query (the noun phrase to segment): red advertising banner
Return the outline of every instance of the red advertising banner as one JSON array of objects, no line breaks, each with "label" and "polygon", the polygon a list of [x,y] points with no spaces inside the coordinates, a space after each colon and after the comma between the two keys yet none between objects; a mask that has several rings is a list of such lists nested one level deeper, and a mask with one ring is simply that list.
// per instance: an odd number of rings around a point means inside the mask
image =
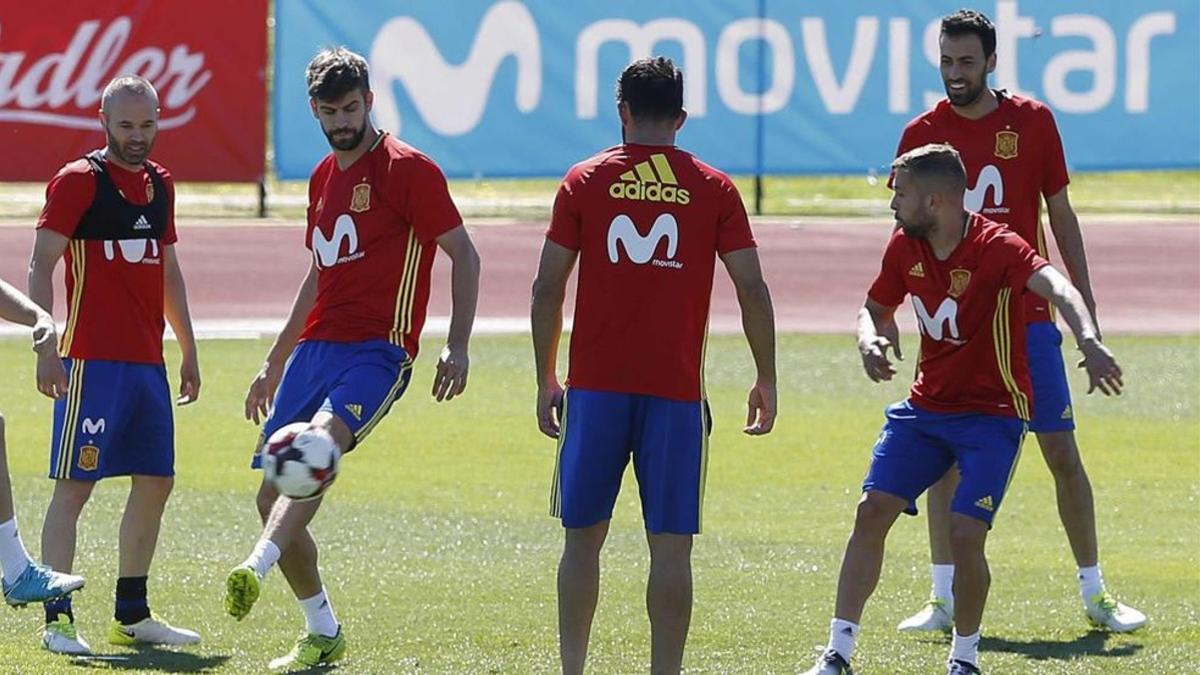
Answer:
[{"label": "red advertising banner", "polygon": [[33,1],[0,2],[0,180],[47,182],[62,164],[106,143],[97,113],[103,88],[114,77],[132,72],[153,82],[160,96],[159,131],[151,157],[165,166],[178,181],[258,181],[264,173],[265,157],[267,30],[267,0],[207,0],[195,3],[158,0],[58,0],[48,3]]}]

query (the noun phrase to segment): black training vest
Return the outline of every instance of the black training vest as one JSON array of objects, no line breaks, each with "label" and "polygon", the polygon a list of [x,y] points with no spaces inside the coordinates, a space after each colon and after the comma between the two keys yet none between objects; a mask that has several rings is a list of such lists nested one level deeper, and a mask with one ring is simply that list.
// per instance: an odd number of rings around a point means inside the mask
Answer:
[{"label": "black training vest", "polygon": [[148,163],[144,165],[153,185],[153,196],[146,205],[137,205],[130,202],[121,195],[107,169],[106,162],[101,151],[97,150],[85,155],[96,181],[96,190],[91,204],[81,218],[73,235],[73,239],[96,240],[119,240],[148,239],[159,240],[164,236],[168,219],[168,203],[164,181],[156,169]]}]

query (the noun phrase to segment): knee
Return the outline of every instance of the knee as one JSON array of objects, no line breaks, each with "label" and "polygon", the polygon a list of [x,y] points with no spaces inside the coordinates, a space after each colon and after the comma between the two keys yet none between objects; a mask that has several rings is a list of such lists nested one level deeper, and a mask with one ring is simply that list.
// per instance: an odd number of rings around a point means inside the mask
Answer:
[{"label": "knee", "polygon": [[256,506],[261,519],[265,523],[278,497],[278,493],[268,484],[264,482],[256,497]]},{"label": "knee", "polygon": [[648,536],[651,559],[651,564],[657,566],[667,566],[679,568],[687,568],[690,563],[693,539],[691,535],[663,534],[652,534]]},{"label": "knee", "polygon": [[1070,476],[1084,472],[1077,445],[1072,434],[1068,433],[1060,433],[1039,436],[1039,444],[1046,463],[1054,476]]},{"label": "knee", "polygon": [[174,481],[173,477],[165,476],[136,476],[133,480],[132,489],[143,499],[152,503],[165,504],[173,488]]},{"label": "knee", "polygon": [[875,492],[866,492],[856,508],[855,528],[855,534],[886,532],[900,510],[887,504]]},{"label": "knee", "polygon": [[979,521],[955,515],[951,524],[950,533],[951,544],[954,550],[960,552],[983,551],[987,533],[987,525]]},{"label": "knee", "polygon": [[605,522],[582,528],[569,528],[565,530],[564,557],[580,559],[598,559],[600,552],[605,540],[609,524]]},{"label": "knee", "polygon": [[53,493],[51,500],[51,507],[59,511],[78,517],[89,499],[93,487],[91,483],[79,481],[59,481]]}]

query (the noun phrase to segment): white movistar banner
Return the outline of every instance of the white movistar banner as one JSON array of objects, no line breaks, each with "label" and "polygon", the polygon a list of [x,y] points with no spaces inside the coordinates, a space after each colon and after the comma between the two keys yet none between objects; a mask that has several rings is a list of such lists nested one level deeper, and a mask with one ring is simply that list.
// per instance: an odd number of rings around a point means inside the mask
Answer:
[{"label": "white movistar banner", "polygon": [[[283,178],[304,177],[328,148],[308,110],[303,67],[320,46],[344,44],[370,59],[376,122],[431,154],[451,176],[556,176],[582,157],[621,139],[613,96],[617,74],[633,59],[654,54],[670,55],[685,71],[685,103],[690,115],[679,143],[729,172],[862,172],[886,168],[905,122],[944,96],[936,66],[939,16],[957,9],[962,1],[760,2],[756,0],[686,0],[579,2],[496,0],[411,0],[402,4],[380,0],[281,0],[277,3],[274,126],[277,170]],[[998,26],[997,66],[992,85],[1044,100],[1055,110],[1074,169],[1200,167],[1200,4],[1193,0],[991,0],[979,6]]]}]

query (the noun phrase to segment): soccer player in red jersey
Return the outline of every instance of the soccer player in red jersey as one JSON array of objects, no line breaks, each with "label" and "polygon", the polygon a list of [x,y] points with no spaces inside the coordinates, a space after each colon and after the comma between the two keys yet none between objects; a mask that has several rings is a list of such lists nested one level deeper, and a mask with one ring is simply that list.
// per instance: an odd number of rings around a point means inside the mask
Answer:
[{"label": "soccer player in red jersey", "polygon": [[[1038,101],[989,88],[987,79],[995,64],[996,33],[991,21],[977,11],[962,10],[941,20],[941,74],[948,97],[906,125],[897,155],[928,143],[949,143],[960,152],[968,173],[966,208],[1007,225],[1047,260],[1049,256],[1039,217],[1041,196],[1045,198],[1050,224],[1071,279],[1082,295],[1094,324],[1097,318],[1082,235],[1068,196],[1068,178],[1062,142],[1050,109]],[[1105,589],[1099,565],[1093,495],[1074,435],[1074,417],[1061,347],[1062,339],[1048,302],[1034,292],[1024,294],[1028,355],[1033,388],[1033,409],[1030,424],[1055,481],[1059,513],[1078,567],[1077,575],[1085,613],[1091,622],[1119,632],[1134,630],[1146,622],[1144,614],[1115,600]],[[932,561],[933,592],[923,610],[899,624],[900,631],[948,630],[953,616],[952,584],[954,569],[950,554],[949,504],[959,475],[952,471],[929,491],[927,502]]]},{"label": "soccer player in red jersey", "polygon": [[[719,256],[734,282],[742,308],[743,324],[758,372],[749,396],[745,432],[757,436],[771,431],[777,409],[773,310],[743,203],[729,177],[675,146],[675,136],[687,117],[682,107],[683,75],[668,58],[635,61],[620,76],[617,95],[624,142],[572,167],[559,188],[533,289],[532,321],[537,379],[538,428],[559,443],[550,506],[565,528],[565,544],[558,575],[560,647],[563,673],[582,673],[598,594],[599,557],[626,465],[633,458],[651,557],[647,602],[651,626],[651,672],[680,672],[690,618],[692,593],[690,558],[693,535],[700,532],[710,422],[703,384],[703,358],[715,261]],[[578,259],[579,275],[566,393],[557,381],[556,366],[566,282]]]},{"label": "soccer player in red jersey", "polygon": [[[2,587],[5,600],[10,606],[21,607],[28,603],[51,601],[70,594],[84,585],[84,579],[78,576],[60,573],[32,561],[21,539],[15,516],[4,434],[4,417],[0,414],[0,568],[3,578]],[[33,335],[33,349],[37,355],[37,384],[39,391],[51,398],[56,398],[67,389],[67,378],[62,362],[58,356],[58,340],[57,329],[51,316],[6,282],[0,280],[0,318],[31,327]]]},{"label": "soccer player in red jersey", "polygon": [[[53,269],[65,255],[68,317],[60,348],[69,382],[55,403],[50,475],[56,482],[42,531],[42,560],[53,569],[71,570],[74,559],[77,521],[98,479],[131,475],[131,487],[121,526],[115,614],[108,636],[110,644],[191,644],[201,639],[194,631],[175,628],[151,614],[147,601],[147,579],[174,473],[174,429],[170,395],[163,359],[164,314],[176,334],[182,354],[179,405],[197,400],[201,383],[183,276],[175,251],[174,188],[169,172],[149,158],[157,132],[158,96],[148,80],[125,75],[110,82],[102,95],[100,120],[107,134],[107,146],[64,166],[48,184],[44,208],[39,219],[29,274],[29,296],[48,313],[53,306]],[[70,597],[47,603],[43,643],[51,652],[86,654],[90,648],[75,629]]]},{"label": "soccer player in red jersey", "polygon": [[980,624],[990,580],[984,549],[987,534],[1008,486],[1031,413],[1031,388],[1025,354],[1021,293],[1027,289],[1052,302],[1060,310],[1080,345],[1092,389],[1118,394],[1122,385],[1120,368],[1101,342],[1081,294],[1019,237],[1005,227],[963,208],[966,173],[957,152],[948,145],[929,144],[901,155],[894,164],[892,208],[898,227],[885,250],[881,267],[858,317],[858,341],[865,371],[872,381],[889,381],[896,371],[886,353],[890,346],[900,358],[895,310],[910,295],[922,336],[917,376],[909,398],[888,408],[884,426],[877,442],[841,567],[835,612],[826,651],[807,675],[847,674],[864,606],[879,580],[887,533],[901,512],[916,514],[915,499],[956,463],[963,476],[951,500],[951,550],[956,567],[955,630],[947,672],[953,675],[979,674],[977,659]]},{"label": "soccer player in red jersey", "polygon": [[[260,467],[262,441],[283,425],[311,421],[310,433],[328,433],[345,454],[363,441],[406,390],[425,318],[434,255],[439,248],[450,257],[453,310],[446,344],[439,357],[432,392],[438,401],[451,399],[465,391],[468,372],[468,344],[474,319],[479,279],[479,259],[438,167],[428,156],[373,126],[368,116],[373,102],[366,59],[343,48],[321,50],[307,66],[310,106],[333,150],[314,169],[309,184],[306,243],[314,258],[287,321],[250,386],[245,405],[246,419],[265,419],[252,464]],[[249,614],[267,572],[277,561],[306,616],[306,633],[290,653],[270,663],[272,668],[307,668],[336,661],[345,654],[346,642],[320,580],[316,543],[306,528],[321,504],[320,498],[300,502],[281,495],[264,479],[256,503],[265,526],[252,554],[228,575],[225,609],[239,620]]]}]

